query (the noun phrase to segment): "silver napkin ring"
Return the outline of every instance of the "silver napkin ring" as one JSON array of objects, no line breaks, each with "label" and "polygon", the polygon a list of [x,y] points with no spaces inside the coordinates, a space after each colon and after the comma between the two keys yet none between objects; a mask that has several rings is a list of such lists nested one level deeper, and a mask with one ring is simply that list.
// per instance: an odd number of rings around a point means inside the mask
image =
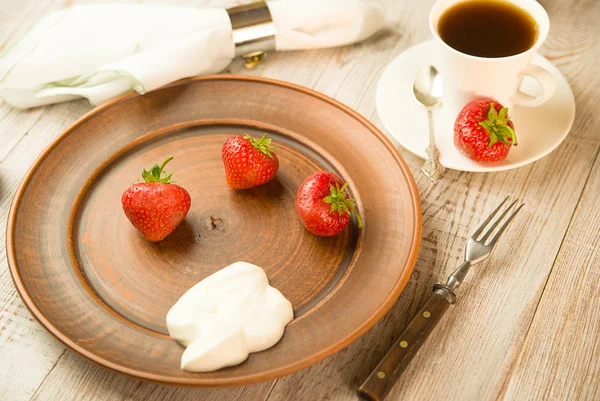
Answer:
[{"label": "silver napkin ring", "polygon": [[263,60],[264,56],[267,51],[275,50],[275,36],[276,30],[268,7],[265,1],[261,1],[226,9],[232,25],[233,40],[235,44],[235,55],[245,57],[247,67],[251,68]]}]

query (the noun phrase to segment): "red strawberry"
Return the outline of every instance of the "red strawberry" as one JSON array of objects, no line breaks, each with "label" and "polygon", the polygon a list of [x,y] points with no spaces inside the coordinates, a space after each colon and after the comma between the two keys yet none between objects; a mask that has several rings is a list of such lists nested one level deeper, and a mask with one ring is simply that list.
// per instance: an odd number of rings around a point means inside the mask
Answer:
[{"label": "red strawberry", "polygon": [[146,239],[153,242],[161,241],[175,229],[185,217],[191,207],[191,199],[189,193],[183,188],[172,183],[171,174],[167,176],[163,169],[173,156],[163,162],[161,166],[155,165],[148,171],[143,170],[142,176],[145,182],[132,185],[122,194],[122,206],[125,214],[135,228],[139,230]]},{"label": "red strawberry", "polygon": [[224,165],[227,184],[231,187],[237,189],[245,189],[261,185],[272,179],[276,175],[279,165],[279,161],[274,151],[274,146],[270,146],[271,141],[265,133],[259,141],[248,135],[243,136],[239,135],[233,136],[227,139],[222,148],[222,158]]},{"label": "red strawberry", "polygon": [[331,172],[318,172],[308,177],[300,187],[295,202],[295,209],[300,220],[310,233],[320,236],[334,236],[343,231],[348,224],[352,213],[356,216],[359,228],[363,226],[362,220],[356,210],[356,200],[350,197],[346,191],[348,183],[344,183],[337,175]]},{"label": "red strawberry", "polygon": [[480,162],[496,162],[506,158],[510,149],[511,145],[518,145],[513,123],[508,116],[508,109],[492,99],[487,98],[471,102],[464,106],[456,118],[454,129],[454,144],[460,151],[473,160]]}]

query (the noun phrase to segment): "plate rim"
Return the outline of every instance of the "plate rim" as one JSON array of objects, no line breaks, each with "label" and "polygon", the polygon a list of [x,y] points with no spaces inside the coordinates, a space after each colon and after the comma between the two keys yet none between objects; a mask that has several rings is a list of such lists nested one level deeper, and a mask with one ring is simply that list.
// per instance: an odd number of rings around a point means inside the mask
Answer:
[{"label": "plate rim", "polygon": [[161,90],[168,87],[191,84],[204,81],[248,81],[278,86],[297,91],[326,102],[346,113],[366,127],[390,152],[405,178],[411,194],[410,204],[414,211],[414,231],[407,263],[397,283],[384,301],[367,320],[341,340],[316,353],[296,362],[270,370],[235,378],[216,378],[209,379],[166,376],[147,372],[123,366],[105,359],[72,341],[69,336],[61,332],[40,310],[28,292],[20,275],[16,259],[16,250],[14,246],[17,210],[25,190],[39,165],[60,141],[64,139],[84,121],[124,100],[137,96],[144,96],[134,91],[126,93],[86,112],[53,140],[37,157],[24,175],[13,197],[8,215],[6,230],[6,250],[8,269],[18,294],[33,317],[53,336],[73,351],[89,360],[110,370],[135,378],[161,384],[189,387],[227,387],[251,384],[268,381],[297,372],[325,359],[344,349],[357,340],[383,318],[404,290],[418,258],[422,232],[422,216],[419,192],[414,179],[406,162],[402,157],[399,151],[385,134],[364,116],[337,100],[307,87],[277,79],[231,74],[221,74],[181,79],[155,90]]}]

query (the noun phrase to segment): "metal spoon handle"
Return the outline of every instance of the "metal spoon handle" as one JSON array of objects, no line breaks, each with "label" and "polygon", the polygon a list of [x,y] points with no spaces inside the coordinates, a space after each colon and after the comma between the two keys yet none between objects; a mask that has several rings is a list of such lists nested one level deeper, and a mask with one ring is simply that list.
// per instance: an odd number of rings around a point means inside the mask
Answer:
[{"label": "metal spoon handle", "polygon": [[436,147],[435,140],[435,128],[434,121],[433,112],[432,108],[427,108],[428,113],[429,127],[429,146],[432,147]]},{"label": "metal spoon handle", "polygon": [[428,158],[424,163],[421,168],[424,174],[433,182],[437,181],[443,173],[444,173],[445,169],[439,160],[440,153],[435,143],[435,132],[434,123],[433,112],[431,108],[427,108],[428,112],[429,128],[429,145],[426,150]]}]

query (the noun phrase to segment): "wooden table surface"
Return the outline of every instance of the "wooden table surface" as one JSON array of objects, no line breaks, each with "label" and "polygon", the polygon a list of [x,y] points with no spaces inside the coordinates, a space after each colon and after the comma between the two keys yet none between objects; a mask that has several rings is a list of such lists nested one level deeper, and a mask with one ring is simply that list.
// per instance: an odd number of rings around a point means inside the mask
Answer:
[{"label": "wooden table surface", "polygon": [[[537,162],[513,171],[484,174],[450,171],[436,184],[431,183],[418,171],[422,161],[400,148],[414,175],[421,195],[423,214],[423,239],[419,258],[407,287],[384,319],[346,350],[304,371],[271,382],[229,389],[190,389],[162,386],[126,377],[97,366],[66,348],[35,321],[16,292],[7,268],[4,237],[0,244],[0,400],[76,400],[222,401],[355,400],[355,389],[385,353],[437,281],[445,278],[462,260],[464,243],[470,232],[506,196],[518,197],[527,203],[491,259],[475,269],[461,289],[457,304],[451,308],[391,393],[390,400],[600,400],[600,170],[600,109],[600,2],[596,0],[540,0],[550,16],[552,27],[542,52],[565,75],[572,86],[577,104],[577,116],[571,133],[557,151]],[[305,85],[342,101],[381,127],[374,102],[376,83],[386,65],[405,49],[428,38],[427,15],[434,0],[381,0],[392,23],[392,30],[361,43],[337,49],[271,54],[267,63],[247,72],[238,60],[229,68],[229,72],[270,77]],[[15,110],[0,102],[0,217],[3,227],[15,189],[35,157],[56,137],[92,107],[84,100],[23,111]],[[3,0],[0,4],[0,46],[10,46],[38,20],[52,10],[71,5],[71,1]],[[221,0],[188,0],[175,3],[216,6],[232,5]]]}]

